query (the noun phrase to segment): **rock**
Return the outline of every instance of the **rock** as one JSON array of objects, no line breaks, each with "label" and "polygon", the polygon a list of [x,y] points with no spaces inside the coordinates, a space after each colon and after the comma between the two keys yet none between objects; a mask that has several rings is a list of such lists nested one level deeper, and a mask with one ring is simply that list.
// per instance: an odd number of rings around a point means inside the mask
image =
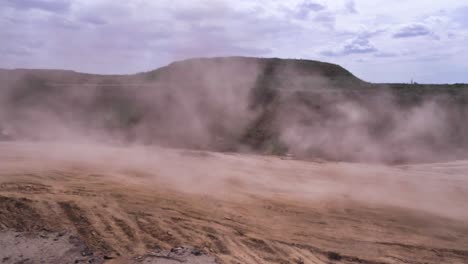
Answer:
[{"label": "rock", "polygon": [[342,259],[342,256],[338,253],[330,251],[330,252],[327,253],[327,257],[331,260],[336,260],[338,261]]},{"label": "rock", "polygon": [[82,256],[92,256],[93,254],[93,253],[90,249],[86,247],[81,253]]},{"label": "rock", "polygon": [[199,256],[203,254],[202,250],[195,248],[193,249],[192,249],[191,253],[196,256]]}]

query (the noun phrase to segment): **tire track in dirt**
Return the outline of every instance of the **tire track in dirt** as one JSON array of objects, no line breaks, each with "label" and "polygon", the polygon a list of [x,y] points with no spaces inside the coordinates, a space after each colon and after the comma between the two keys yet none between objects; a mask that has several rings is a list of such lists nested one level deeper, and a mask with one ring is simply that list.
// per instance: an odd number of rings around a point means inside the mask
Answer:
[{"label": "tire track in dirt", "polygon": [[75,228],[80,237],[86,242],[91,249],[102,252],[105,254],[113,253],[114,252],[113,248],[104,241],[103,237],[93,226],[90,221],[86,216],[85,211],[80,208],[77,204],[71,201],[66,202],[62,201],[58,203],[59,205],[68,219],[72,224]]},{"label": "tire track in dirt", "polygon": [[35,209],[35,202],[27,198],[19,198],[3,196],[0,196],[0,230],[12,229],[19,232],[30,231],[38,231],[43,229],[47,229],[49,226],[46,220],[42,218],[41,214]]},{"label": "tire track in dirt", "polygon": [[[125,257],[148,256],[159,250],[166,252],[177,246],[186,245],[214,254],[224,264],[253,263],[285,263],[292,264],[315,263],[381,264],[386,263],[464,263],[468,261],[468,254],[465,249],[468,244],[468,225],[464,219],[455,220],[425,211],[382,203],[353,200],[354,193],[371,189],[373,195],[383,190],[378,181],[368,182],[369,173],[378,174],[381,169],[390,174],[402,173],[394,168],[363,169],[368,165],[358,164],[317,164],[294,161],[283,161],[275,158],[237,155],[235,161],[226,155],[218,153],[203,158],[191,157],[187,161],[173,149],[167,160],[158,156],[163,162],[147,167],[136,168],[141,171],[147,170],[152,173],[135,175],[135,168],[121,169],[109,168],[108,164],[94,159],[88,168],[85,162],[63,164],[39,160],[32,165],[27,158],[10,165],[8,160],[0,160],[0,230],[21,228],[25,231],[32,232],[48,229],[55,231],[65,230],[80,237],[91,251],[118,258]],[[353,184],[349,193],[332,192],[325,197],[306,196],[324,186],[325,191],[338,180]],[[207,177],[206,184],[210,189],[193,190],[192,169]],[[404,178],[416,187],[415,174],[409,169],[404,172]],[[170,183],[172,179],[181,186],[161,183],[158,178],[152,178],[155,170]],[[159,168],[167,163],[184,169],[165,172]],[[341,177],[329,177],[326,173],[322,175],[325,166]],[[224,187],[227,178],[239,181],[233,186]],[[259,160],[268,160],[268,165],[257,167]],[[221,191],[211,189],[219,187],[216,182],[223,182]],[[359,189],[360,180],[366,184]],[[444,182],[436,181],[437,187]],[[36,155],[30,159],[43,158]],[[459,183],[457,178],[458,187],[466,188]],[[392,178],[383,178],[391,183]],[[442,175],[447,181],[450,177]]]}]

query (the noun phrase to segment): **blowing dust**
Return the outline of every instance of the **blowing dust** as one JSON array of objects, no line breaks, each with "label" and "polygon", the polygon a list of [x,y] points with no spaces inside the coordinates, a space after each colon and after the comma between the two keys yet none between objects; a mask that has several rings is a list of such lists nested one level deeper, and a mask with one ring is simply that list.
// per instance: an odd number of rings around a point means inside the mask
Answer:
[{"label": "blowing dust", "polygon": [[[339,200],[355,200],[422,210],[456,218],[467,217],[464,202],[468,192],[456,182],[463,181],[463,172],[468,166],[465,162],[430,165],[386,166],[382,163],[406,163],[464,158],[462,135],[468,128],[462,120],[467,107],[452,103],[451,99],[444,96],[422,96],[410,102],[388,89],[371,87],[362,88],[357,84],[343,88],[334,80],[319,74],[310,74],[293,63],[280,63],[242,58],[198,59],[178,62],[156,71],[130,76],[97,76],[65,72],[17,73],[11,75],[0,91],[0,127],[4,136],[17,142],[1,144],[3,158],[21,157],[1,170],[6,171],[20,168],[26,161],[30,169],[48,170],[59,167],[89,170],[106,175],[112,180],[130,184],[161,184],[185,192],[214,195],[228,199],[258,195],[267,197],[282,196],[310,201]],[[323,163],[280,159],[285,155],[305,160],[326,160],[331,162]],[[429,172],[431,166],[442,168],[440,173]],[[280,156],[264,156],[256,154],[276,154]]]},{"label": "blowing dust", "polygon": [[130,145],[152,145],[221,151],[249,152],[284,155],[288,153],[301,158],[317,158],[341,161],[380,162],[415,162],[448,160],[466,157],[464,147],[468,145],[464,135],[468,128],[463,121],[466,107],[447,95],[410,94],[381,87],[370,87],[353,76],[340,83],[336,79],[343,76],[328,77],[319,72],[305,69],[297,61],[285,62],[235,57],[234,58],[196,59],[177,62],[156,71],[128,76],[99,76],[66,72],[40,71],[33,74],[19,70],[7,78],[0,90],[0,126],[3,136],[23,140],[75,142],[91,142]]}]

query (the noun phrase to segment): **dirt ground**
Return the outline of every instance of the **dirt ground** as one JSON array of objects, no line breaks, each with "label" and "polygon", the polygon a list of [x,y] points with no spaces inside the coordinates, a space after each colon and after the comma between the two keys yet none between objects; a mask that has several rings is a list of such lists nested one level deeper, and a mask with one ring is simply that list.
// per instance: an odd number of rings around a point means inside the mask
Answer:
[{"label": "dirt ground", "polygon": [[267,156],[136,147],[107,147],[84,144],[32,143],[0,143],[0,263],[123,263],[369,263],[468,263],[468,161],[457,161],[446,163],[393,166],[294,160]]}]

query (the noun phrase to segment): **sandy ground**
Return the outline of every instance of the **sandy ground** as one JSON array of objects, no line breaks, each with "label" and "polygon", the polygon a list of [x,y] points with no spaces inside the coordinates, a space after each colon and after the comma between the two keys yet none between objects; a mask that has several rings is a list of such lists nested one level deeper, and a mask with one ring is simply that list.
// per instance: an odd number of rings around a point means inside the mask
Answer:
[{"label": "sandy ground", "polygon": [[[468,161],[398,166],[302,161],[254,155],[136,147],[128,148],[96,146],[84,144],[32,143],[11,143],[0,143],[0,263],[72,263],[81,258],[94,263],[215,263],[248,263],[468,263]],[[48,241],[45,249],[41,246],[44,239]],[[56,253],[49,256],[50,248]],[[67,234],[60,238],[56,234]]]}]

